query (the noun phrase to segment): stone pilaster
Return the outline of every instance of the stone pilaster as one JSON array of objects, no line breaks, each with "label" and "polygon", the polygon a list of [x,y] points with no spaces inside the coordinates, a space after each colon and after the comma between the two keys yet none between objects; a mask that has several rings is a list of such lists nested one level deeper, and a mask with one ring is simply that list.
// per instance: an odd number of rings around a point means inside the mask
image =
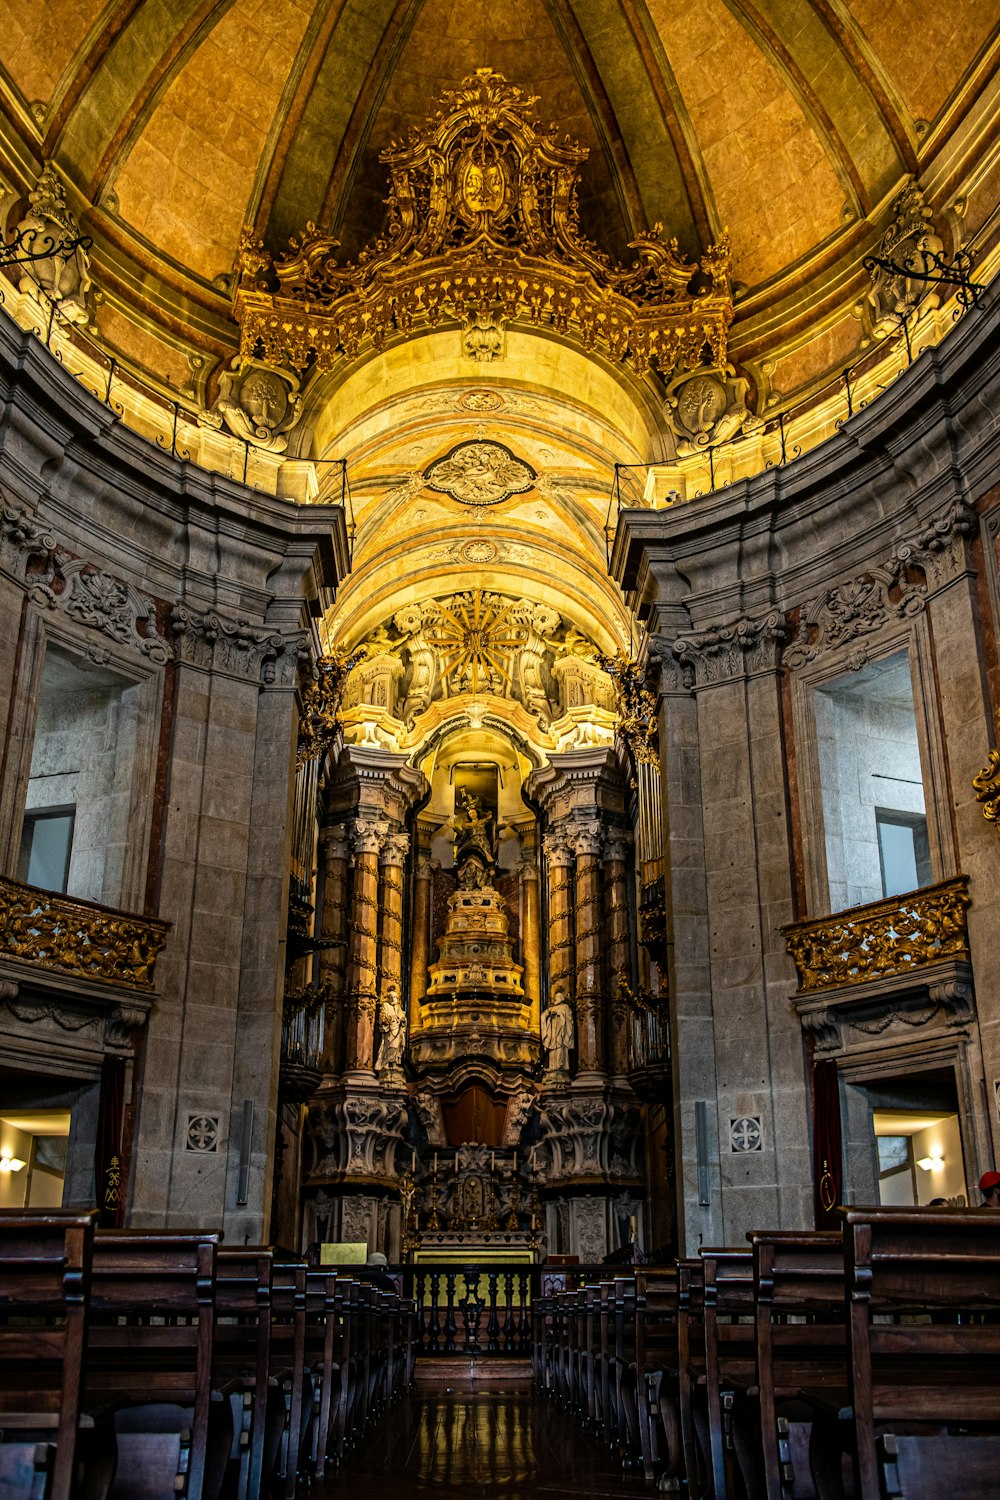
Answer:
[{"label": "stone pilaster", "polygon": [[354,855],[354,880],[352,893],[348,971],[348,1004],[345,1065],[348,1072],[372,1073],[374,1057],[374,1021],[377,997],[379,856],[387,831],[386,823],[370,818],[358,820],[352,836]]},{"label": "stone pilaster", "polygon": [[602,951],[602,832],[599,820],[595,818],[576,823],[568,834],[576,855],[575,892],[575,938],[574,955],[578,1074],[599,1074],[604,1071],[605,1059],[604,1033],[605,1017]]}]

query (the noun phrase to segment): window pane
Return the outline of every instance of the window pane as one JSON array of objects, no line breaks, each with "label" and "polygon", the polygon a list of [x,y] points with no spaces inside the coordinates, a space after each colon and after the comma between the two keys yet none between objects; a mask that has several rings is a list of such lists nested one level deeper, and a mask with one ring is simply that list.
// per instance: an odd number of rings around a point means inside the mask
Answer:
[{"label": "window pane", "polygon": [[918,881],[913,827],[880,818],[878,824],[883,893],[887,897],[917,889]]},{"label": "window pane", "polygon": [[51,814],[26,814],[22,839],[21,878],[31,884],[50,891],[65,892],[73,837],[74,814],[72,810]]}]

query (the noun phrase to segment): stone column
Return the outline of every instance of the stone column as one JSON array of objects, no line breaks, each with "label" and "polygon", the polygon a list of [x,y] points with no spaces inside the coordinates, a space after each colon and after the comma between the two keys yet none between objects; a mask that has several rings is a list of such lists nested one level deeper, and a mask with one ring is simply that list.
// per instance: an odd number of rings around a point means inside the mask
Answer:
[{"label": "stone column", "polygon": [[343,1064],[344,1022],[344,989],[347,949],[347,897],[349,882],[350,844],[346,826],[339,824],[321,834],[321,847],[324,864],[324,877],[321,934],[323,941],[332,945],[319,950],[319,986],[326,996],[326,1016],[324,1058],[324,1072],[336,1074]]},{"label": "stone column", "polygon": [[432,878],[430,849],[418,846],[414,882],[413,921],[410,960],[410,1024],[411,1034],[421,1026],[420,1006],[426,992],[430,957],[430,933]]},{"label": "stone column", "polygon": [[535,837],[533,833],[524,835],[522,843],[523,856],[518,868],[521,888],[521,933],[522,959],[524,967],[523,984],[525,994],[531,1006],[531,1028],[537,1033],[540,1021],[540,908],[539,875]]},{"label": "stone column", "polygon": [[571,870],[573,855],[568,843],[561,833],[550,833],[545,836],[545,851],[548,867],[549,975],[549,992],[552,997],[560,987],[572,1000],[574,985],[572,892]]},{"label": "stone column", "polygon": [[622,978],[628,984],[630,977],[630,940],[628,906],[628,874],[629,842],[625,832],[612,832],[605,841],[605,901],[607,970],[610,993],[609,1015],[610,1021],[609,1049],[610,1069],[614,1075],[623,1075],[628,1071],[629,1061],[628,1005],[619,998],[619,983]]},{"label": "stone column", "polygon": [[403,893],[403,868],[409,846],[409,835],[401,830],[387,834],[380,853],[381,873],[380,894],[381,928],[379,955],[379,993],[386,991],[392,986],[401,991],[402,969]]},{"label": "stone column", "polygon": [[604,1028],[604,994],[602,952],[602,834],[600,822],[597,818],[575,824],[569,835],[576,854],[575,968],[578,1074],[603,1072],[605,1063]]},{"label": "stone column", "polygon": [[352,840],[355,858],[351,912],[348,972],[348,1005],[345,1066],[348,1072],[373,1073],[374,1020],[377,992],[379,852],[387,831],[386,823],[365,817],[356,823]]}]

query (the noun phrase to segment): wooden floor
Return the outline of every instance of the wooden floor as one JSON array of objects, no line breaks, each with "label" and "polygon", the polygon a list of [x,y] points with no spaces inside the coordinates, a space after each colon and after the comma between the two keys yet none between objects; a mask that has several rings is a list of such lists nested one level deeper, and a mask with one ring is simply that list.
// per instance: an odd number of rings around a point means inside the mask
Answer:
[{"label": "wooden floor", "polygon": [[407,1500],[411,1497],[501,1497],[505,1500],[600,1500],[647,1493],[642,1478],[624,1474],[599,1443],[581,1432],[577,1424],[547,1401],[537,1399],[527,1390],[483,1383],[474,1390],[418,1390],[392,1408],[376,1439],[367,1441],[358,1453],[349,1455],[342,1471],[310,1490],[311,1500]]}]

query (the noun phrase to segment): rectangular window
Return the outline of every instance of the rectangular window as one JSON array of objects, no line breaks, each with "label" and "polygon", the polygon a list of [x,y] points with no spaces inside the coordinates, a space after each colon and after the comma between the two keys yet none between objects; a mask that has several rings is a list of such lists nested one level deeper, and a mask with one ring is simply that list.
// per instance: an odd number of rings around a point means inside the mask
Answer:
[{"label": "rectangular window", "polygon": [[902,651],[816,687],[815,706],[830,911],[834,912],[932,884],[922,770],[908,654]]},{"label": "rectangular window", "polygon": [[911,814],[877,807],[875,811],[883,896],[888,897],[912,891],[931,883],[929,845],[926,817],[921,814]]},{"label": "rectangular window", "polygon": [[69,872],[75,820],[75,807],[63,807],[26,812],[23,825],[19,866],[19,880],[49,891],[66,893]]}]

